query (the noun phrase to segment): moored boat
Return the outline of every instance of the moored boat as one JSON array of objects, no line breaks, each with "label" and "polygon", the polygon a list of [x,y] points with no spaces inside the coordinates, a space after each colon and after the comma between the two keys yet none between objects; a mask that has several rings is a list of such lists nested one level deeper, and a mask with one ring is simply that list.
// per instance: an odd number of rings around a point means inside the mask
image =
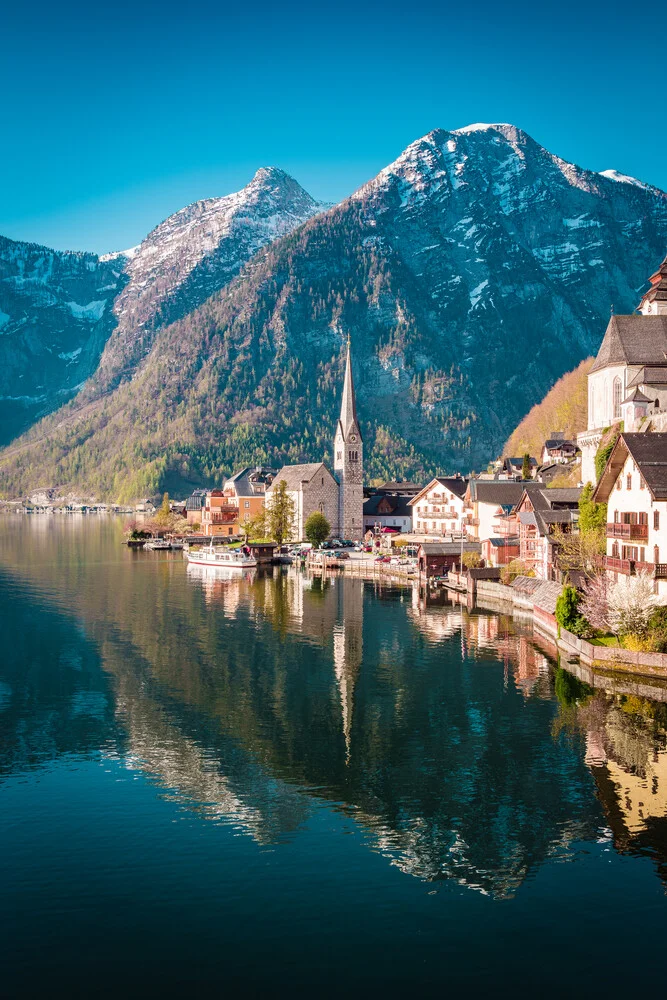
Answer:
[{"label": "moored boat", "polygon": [[250,551],[244,548],[232,548],[225,546],[214,547],[212,543],[208,546],[197,549],[188,548],[187,557],[189,564],[228,569],[238,569],[242,570],[257,567],[257,561]]},{"label": "moored boat", "polygon": [[165,539],[159,538],[152,538],[146,542],[144,548],[147,549],[157,551],[171,550],[172,546],[171,542]]}]

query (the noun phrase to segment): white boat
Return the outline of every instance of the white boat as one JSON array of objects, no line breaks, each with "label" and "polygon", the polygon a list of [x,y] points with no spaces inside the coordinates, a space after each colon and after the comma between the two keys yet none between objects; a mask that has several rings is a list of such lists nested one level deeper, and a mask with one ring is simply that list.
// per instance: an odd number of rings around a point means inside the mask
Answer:
[{"label": "white boat", "polygon": [[172,547],[171,543],[165,539],[157,538],[152,538],[145,543],[144,548],[146,549],[159,551],[166,550],[170,550]]},{"label": "white boat", "polygon": [[189,564],[225,569],[237,569],[241,570],[254,568],[258,565],[255,558],[251,553],[240,548],[232,548],[223,545],[214,547],[212,541],[209,546],[196,549],[190,548],[187,552],[187,557]]}]

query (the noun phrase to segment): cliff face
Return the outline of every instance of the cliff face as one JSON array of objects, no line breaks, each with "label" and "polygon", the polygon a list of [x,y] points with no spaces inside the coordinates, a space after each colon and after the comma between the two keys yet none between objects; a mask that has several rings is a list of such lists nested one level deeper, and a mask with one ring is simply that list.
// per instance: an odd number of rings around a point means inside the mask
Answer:
[{"label": "cliff face", "polygon": [[587,172],[554,156],[513,126],[479,126],[453,132],[435,131],[410,146],[395,162],[343,203],[320,214],[257,253],[224,289],[168,326],[162,312],[141,352],[132,356],[127,376],[109,375],[105,361],[84,394],[0,456],[0,481],[9,493],[48,483],[123,497],[217,480],[241,463],[310,460],[329,454],[342,380],[345,339],[350,334],[368,476],[424,476],[430,473],[479,468],[500,452],[511,431],[557,379],[598,348],[613,301],[617,312],[633,310],[648,275],[664,256],[667,239],[667,195],[634,181]]},{"label": "cliff face", "polygon": [[115,323],[112,306],[126,280],[117,262],[101,260],[93,254],[59,252],[34,244],[21,243],[0,237],[0,443],[4,444],[29,426],[42,415],[56,409],[72,397],[96,368],[103,348]]}]

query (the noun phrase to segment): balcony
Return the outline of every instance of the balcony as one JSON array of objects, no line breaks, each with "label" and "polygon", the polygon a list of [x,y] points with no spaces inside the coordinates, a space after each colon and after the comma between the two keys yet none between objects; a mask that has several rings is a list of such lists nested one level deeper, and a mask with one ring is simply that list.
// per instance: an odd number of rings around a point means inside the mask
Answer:
[{"label": "balcony", "polygon": [[633,576],[639,573],[649,573],[656,579],[667,579],[667,564],[644,562],[633,560],[629,560],[606,556],[605,559],[605,567],[609,571],[626,575]]},{"label": "balcony", "polygon": [[607,523],[607,537],[646,542],[648,541],[648,524],[629,524],[617,522]]}]

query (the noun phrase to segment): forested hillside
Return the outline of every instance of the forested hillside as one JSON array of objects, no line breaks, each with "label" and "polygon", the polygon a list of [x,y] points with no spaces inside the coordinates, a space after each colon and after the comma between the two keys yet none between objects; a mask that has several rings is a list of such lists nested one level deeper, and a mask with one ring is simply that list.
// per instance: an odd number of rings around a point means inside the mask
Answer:
[{"label": "forested hillside", "polygon": [[[667,196],[655,189],[595,174],[558,159],[511,125],[430,132],[344,203],[320,214],[257,253],[229,285],[175,323],[157,328],[134,355],[127,381],[102,380],[103,394],[87,390],[0,455],[0,489],[13,496],[46,485],[124,500],[166,489],[180,493],[194,484],[218,482],[238,465],[329,459],[342,378],[345,341],[350,335],[360,421],[365,440],[366,478],[409,477],[482,468],[500,452],[511,431],[565,372],[598,350],[613,300],[618,312],[631,311],[647,278],[663,258],[667,241]],[[545,429],[577,430],[577,409],[567,391]],[[512,451],[536,450],[543,423],[525,441],[512,437]]]},{"label": "forested hillside", "polygon": [[519,456],[528,453],[539,461],[544,443],[551,435],[552,431],[563,431],[567,439],[574,440],[577,434],[587,429],[587,377],[594,359],[590,357],[580,363],[577,368],[560,378],[543,400],[532,408],[507,441],[503,450],[503,456]]}]

